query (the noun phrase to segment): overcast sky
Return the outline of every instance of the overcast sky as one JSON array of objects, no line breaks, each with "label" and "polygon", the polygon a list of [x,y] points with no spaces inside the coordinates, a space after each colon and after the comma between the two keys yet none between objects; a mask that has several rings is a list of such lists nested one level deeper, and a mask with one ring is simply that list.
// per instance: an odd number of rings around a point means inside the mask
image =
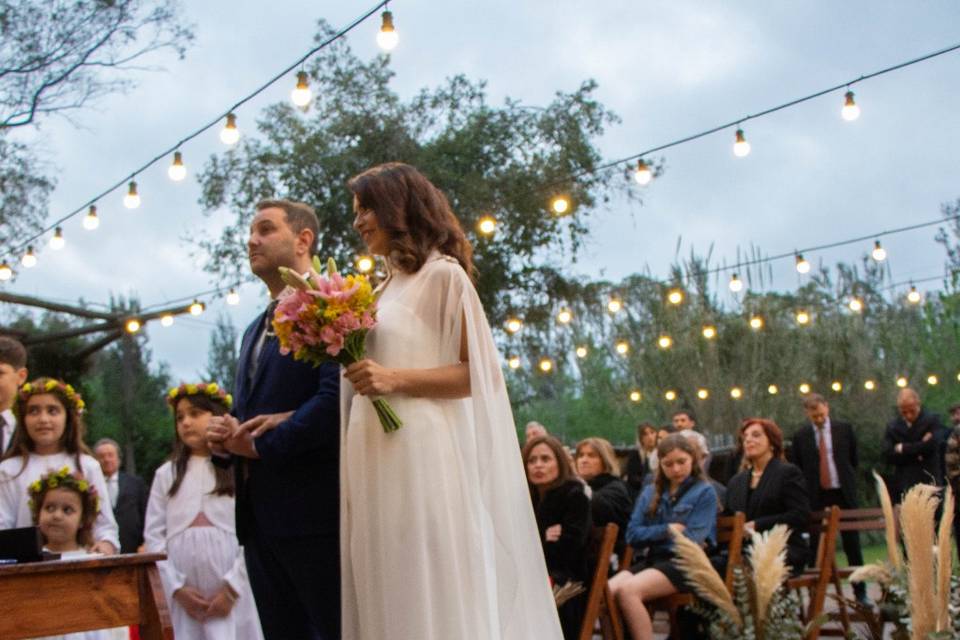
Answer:
[{"label": "overcast sky", "polygon": [[[572,91],[588,77],[599,81],[598,99],[623,119],[599,143],[608,159],[627,156],[870,72],[960,42],[960,3],[950,0],[915,3],[873,1],[769,3],[485,0],[471,3],[396,0],[390,5],[401,40],[392,57],[396,90],[404,97],[457,73],[487,81],[491,104],[509,96],[529,105],[545,104],[557,90]],[[941,204],[960,198],[960,124],[956,114],[960,96],[960,51],[855,85],[862,116],[854,123],[841,121],[842,91],[745,124],[753,152],[742,160],[731,155],[732,129],[664,152],[667,173],[646,189],[644,206],[618,206],[594,216],[594,233],[577,269],[582,273],[616,279],[648,267],[655,276],[665,276],[682,237],[681,256],[713,247],[714,261],[734,262],[738,251],[756,245],[771,254],[938,218]],[[53,117],[38,131],[18,131],[16,136],[36,142],[59,180],[51,208],[51,220],[73,209],[224,109],[311,48],[318,17],[342,27],[372,5],[365,2],[225,1],[185,2],[184,13],[198,36],[182,62],[166,55],[150,60],[165,70],[137,76],[139,87],[76,115],[83,129]],[[190,177],[180,184],[169,181],[165,161],[138,177],[143,203],[135,212],[122,208],[122,191],[100,202],[101,228],[85,232],[80,215],[63,226],[68,245],[58,253],[43,247],[38,266],[1,287],[8,291],[67,301],[107,302],[112,294],[135,294],[148,306],[216,286],[190,256],[183,236],[218,223],[201,216],[195,174],[209,156],[224,149],[213,130],[182,148]],[[147,327],[155,358],[169,363],[175,378],[193,378],[204,366],[214,315],[225,310],[242,329],[266,300],[259,286],[245,285],[237,308],[217,302],[199,319],[179,318],[172,328]],[[883,239],[895,282],[941,274],[944,258],[930,228]],[[240,130],[250,136],[263,105],[289,98],[292,76],[238,111]],[[349,43],[362,58],[376,55],[377,17],[352,32]],[[869,243],[806,256],[828,264],[857,259],[871,248]],[[774,287],[784,289],[798,284],[790,261],[774,265]]]}]

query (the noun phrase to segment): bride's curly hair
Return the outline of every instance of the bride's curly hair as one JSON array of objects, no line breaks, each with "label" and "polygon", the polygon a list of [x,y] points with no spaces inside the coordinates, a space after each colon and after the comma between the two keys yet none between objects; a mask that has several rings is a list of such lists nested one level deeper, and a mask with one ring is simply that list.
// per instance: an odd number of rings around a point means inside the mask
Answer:
[{"label": "bride's curly hair", "polygon": [[350,179],[347,184],[356,197],[360,208],[373,211],[379,225],[389,238],[390,252],[388,258],[392,264],[408,273],[415,273],[422,267],[433,249],[456,259],[472,280],[474,275],[471,246],[445,195],[413,166],[396,161],[375,166]]}]

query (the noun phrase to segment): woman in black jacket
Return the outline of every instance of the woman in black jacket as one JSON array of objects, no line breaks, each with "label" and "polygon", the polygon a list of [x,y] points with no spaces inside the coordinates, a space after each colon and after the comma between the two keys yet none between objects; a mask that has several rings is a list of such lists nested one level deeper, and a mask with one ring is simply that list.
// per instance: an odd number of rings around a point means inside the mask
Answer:
[{"label": "woman in black jacket", "polygon": [[627,485],[632,503],[636,500],[645,484],[652,479],[657,467],[655,453],[658,440],[657,430],[652,424],[644,422],[637,426],[636,449],[630,452],[627,457],[622,479]]},{"label": "woman in black jacket", "polygon": [[577,444],[574,457],[577,472],[581,479],[587,482],[591,490],[590,502],[593,526],[602,527],[609,523],[617,524],[619,531],[615,550],[619,556],[624,549],[624,539],[626,527],[632,512],[632,501],[626,484],[619,477],[619,466],[613,447],[607,440],[600,438],[587,438]]},{"label": "woman in black jacket", "polygon": [[734,476],[727,485],[726,508],[727,513],[744,512],[747,521],[745,527],[747,533],[767,531],[777,524],[786,524],[790,529],[786,559],[794,575],[801,573],[809,558],[809,547],[802,534],[808,531],[811,512],[804,477],[799,468],[785,461],[782,430],[772,421],[760,418],[747,418],[739,431],[745,463],[749,466]]},{"label": "woman in black jacket", "polygon": [[[574,474],[562,444],[551,436],[538,436],[525,443],[522,455],[525,465],[538,528],[549,575],[554,584],[561,585],[571,581],[578,581],[588,586],[587,549],[591,527],[590,501],[586,494],[584,485]],[[569,640],[577,638],[582,620],[585,601],[585,593],[564,603],[558,610],[565,639]]]}]

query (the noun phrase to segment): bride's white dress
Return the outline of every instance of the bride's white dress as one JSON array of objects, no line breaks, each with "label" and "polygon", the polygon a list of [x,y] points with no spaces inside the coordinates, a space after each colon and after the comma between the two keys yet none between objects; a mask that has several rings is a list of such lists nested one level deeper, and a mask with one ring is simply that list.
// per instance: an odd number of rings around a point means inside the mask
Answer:
[{"label": "bride's white dress", "polygon": [[416,274],[394,273],[381,293],[377,325],[368,336],[368,356],[386,367],[430,368],[458,363],[462,329],[467,331],[472,393],[467,399],[447,400],[390,395],[387,399],[405,424],[399,431],[385,435],[369,399],[355,394],[349,382],[342,385],[341,500],[343,640],[553,640],[562,638],[528,492],[513,419],[492,334],[475,291],[464,270],[452,259],[435,253]]}]

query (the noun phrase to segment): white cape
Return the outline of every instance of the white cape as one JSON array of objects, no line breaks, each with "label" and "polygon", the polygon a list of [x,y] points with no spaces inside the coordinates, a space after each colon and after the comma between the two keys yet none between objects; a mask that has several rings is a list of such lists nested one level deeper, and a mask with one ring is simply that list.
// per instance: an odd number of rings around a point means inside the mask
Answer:
[{"label": "white cape", "polygon": [[377,325],[368,336],[368,356],[386,367],[430,368],[458,363],[462,327],[468,335],[471,396],[457,401],[393,395],[386,398],[405,424],[399,431],[385,435],[368,398],[355,395],[349,382],[342,383],[341,516],[343,640],[558,640],[562,638],[530,499],[513,418],[496,347],[480,301],[465,272],[454,259],[436,254],[415,274],[394,273],[381,295]]}]

